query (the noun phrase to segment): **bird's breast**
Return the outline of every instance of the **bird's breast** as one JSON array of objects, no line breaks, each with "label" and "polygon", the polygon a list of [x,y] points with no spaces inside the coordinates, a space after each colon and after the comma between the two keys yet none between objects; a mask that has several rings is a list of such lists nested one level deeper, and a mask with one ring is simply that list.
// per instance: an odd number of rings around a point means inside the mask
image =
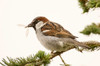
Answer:
[{"label": "bird's breast", "polygon": [[[59,38],[51,36],[47,36],[43,35],[43,34],[39,28],[36,33],[38,39],[43,46],[48,49],[52,51],[55,51],[53,50],[58,51],[63,51],[67,50],[70,46],[73,46],[73,43],[69,41],[72,41],[68,39],[70,38]],[[68,46],[69,46],[69,47],[68,48]]]}]

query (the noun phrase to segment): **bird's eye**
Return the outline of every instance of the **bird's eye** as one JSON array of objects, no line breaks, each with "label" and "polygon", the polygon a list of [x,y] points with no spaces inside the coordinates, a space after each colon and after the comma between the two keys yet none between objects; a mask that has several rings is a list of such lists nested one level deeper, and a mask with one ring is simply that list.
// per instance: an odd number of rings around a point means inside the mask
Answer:
[{"label": "bird's eye", "polygon": [[35,22],[37,23],[41,20],[37,20]]}]

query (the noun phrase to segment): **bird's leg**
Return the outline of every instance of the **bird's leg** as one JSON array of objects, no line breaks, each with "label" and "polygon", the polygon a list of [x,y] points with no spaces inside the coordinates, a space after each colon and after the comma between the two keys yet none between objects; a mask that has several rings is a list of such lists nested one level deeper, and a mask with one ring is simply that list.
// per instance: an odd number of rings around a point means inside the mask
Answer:
[{"label": "bird's leg", "polygon": [[59,55],[60,59],[61,59],[65,66],[69,66],[69,64],[66,64],[62,57],[60,56],[62,55]]}]

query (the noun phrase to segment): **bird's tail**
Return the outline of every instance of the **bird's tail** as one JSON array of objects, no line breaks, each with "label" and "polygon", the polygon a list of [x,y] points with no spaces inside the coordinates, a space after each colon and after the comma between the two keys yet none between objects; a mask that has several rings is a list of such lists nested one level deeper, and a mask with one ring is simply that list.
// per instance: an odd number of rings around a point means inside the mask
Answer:
[{"label": "bird's tail", "polygon": [[82,49],[89,49],[90,47],[81,42],[77,42],[76,49],[77,50],[81,52],[84,50]]},{"label": "bird's tail", "polygon": [[[78,44],[78,48],[77,49],[82,52],[83,50],[88,51],[100,50],[100,42],[94,41],[89,41],[85,42],[78,42],[77,46]],[[80,48],[81,46],[81,50]]]}]

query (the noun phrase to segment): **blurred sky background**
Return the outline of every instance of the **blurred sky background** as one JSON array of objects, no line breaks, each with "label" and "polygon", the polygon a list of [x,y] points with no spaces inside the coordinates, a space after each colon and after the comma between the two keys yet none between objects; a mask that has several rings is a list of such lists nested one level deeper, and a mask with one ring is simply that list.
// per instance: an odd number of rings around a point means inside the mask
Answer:
[{"label": "blurred sky background", "polygon": [[[42,50],[48,53],[50,52],[50,51],[44,48],[37,39],[36,34],[35,36],[35,32],[32,27],[31,29],[30,27],[29,32],[27,38],[25,34],[27,30],[23,27],[18,26],[18,24],[28,25],[35,17],[40,16],[44,16],[48,18],[50,20],[58,23],[62,25],[65,29],[69,30],[72,34],[79,37],[79,38],[76,39],[79,41],[87,41],[92,40],[99,41],[100,39],[100,35],[96,35],[92,34],[90,36],[86,36],[82,34],[79,33],[80,31],[84,29],[85,26],[89,25],[93,22],[98,23],[100,23],[100,9],[92,10],[91,9],[89,13],[82,14],[82,10],[79,6],[78,4],[78,0],[0,0],[0,60],[1,62],[2,58],[6,58],[6,56],[14,58],[19,57],[26,57],[32,54],[34,54],[40,50]],[[89,52],[85,52],[81,53],[73,49],[74,50],[71,50],[62,54],[62,56],[66,62],[67,63],[72,65],[70,66],[100,66],[100,51]],[[52,62],[48,65],[51,66],[60,66],[60,64],[63,64],[59,57],[55,57],[55,58],[51,60]]]}]

